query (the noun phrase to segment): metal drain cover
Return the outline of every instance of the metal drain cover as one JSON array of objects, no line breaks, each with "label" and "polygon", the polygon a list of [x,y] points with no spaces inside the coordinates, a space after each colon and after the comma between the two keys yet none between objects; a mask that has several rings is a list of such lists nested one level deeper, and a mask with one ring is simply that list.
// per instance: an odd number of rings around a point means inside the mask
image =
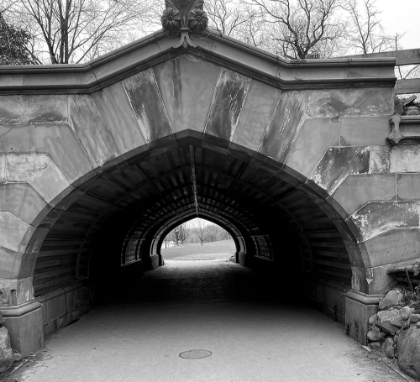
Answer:
[{"label": "metal drain cover", "polygon": [[180,357],[186,359],[199,359],[208,357],[212,355],[212,352],[206,350],[200,349],[193,349],[195,350],[190,350],[179,354]]}]

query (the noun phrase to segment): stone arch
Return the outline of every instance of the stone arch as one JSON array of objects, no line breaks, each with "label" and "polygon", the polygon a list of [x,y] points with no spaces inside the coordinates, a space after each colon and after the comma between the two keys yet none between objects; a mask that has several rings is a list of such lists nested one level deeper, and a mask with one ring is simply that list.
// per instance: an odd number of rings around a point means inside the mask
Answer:
[{"label": "stone arch", "polygon": [[[398,150],[387,146],[388,118],[392,114],[393,60],[380,60],[375,62],[342,60],[290,63],[228,39],[211,34],[205,39],[196,38],[197,47],[173,49],[174,37],[164,31],[85,66],[52,68],[48,75],[35,67],[7,76],[7,85],[1,85],[0,119],[7,127],[1,143],[0,170],[2,199],[0,218],[1,273],[3,296],[1,310],[10,322],[24,322],[23,311],[32,313],[33,317],[49,317],[55,322],[59,319],[47,311],[57,287],[66,293],[67,283],[86,281],[90,255],[95,247],[95,238],[106,228],[113,229],[120,245],[141,212],[145,215],[141,223],[151,227],[175,206],[180,214],[198,204],[208,208],[209,213],[225,206],[234,210],[226,195],[250,209],[257,228],[244,236],[249,243],[267,235],[274,238],[273,227],[284,235],[272,242],[274,253],[281,253],[282,244],[289,243],[288,233],[292,233],[309,273],[349,284],[361,295],[381,293],[389,284],[385,267],[397,258],[408,258],[407,245],[397,244],[385,255],[380,249],[394,238],[408,238],[410,251],[417,249],[416,200],[399,203],[395,191],[396,173],[404,171],[393,166]],[[38,296],[49,294],[41,314],[33,296],[33,285]],[[396,216],[390,223],[385,223],[379,214]],[[152,214],[147,211],[154,206],[158,207]],[[382,211],[385,204],[390,214]]]}]

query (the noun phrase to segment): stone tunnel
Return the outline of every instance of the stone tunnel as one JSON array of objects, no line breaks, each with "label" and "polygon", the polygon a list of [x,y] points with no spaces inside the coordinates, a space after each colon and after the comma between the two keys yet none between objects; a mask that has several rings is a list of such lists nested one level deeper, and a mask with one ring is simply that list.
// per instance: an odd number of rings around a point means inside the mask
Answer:
[{"label": "stone tunnel", "polygon": [[419,212],[420,152],[416,145],[390,145],[386,139],[390,132],[389,118],[393,113],[394,59],[338,59],[289,62],[216,33],[192,33],[188,46],[176,44],[180,37],[161,31],[84,65],[28,66],[2,67],[0,71],[0,305],[14,348],[26,355],[42,346],[45,336],[73,321],[87,311],[95,290],[118,290],[123,280],[163,265],[160,247],[165,234],[181,223],[197,216],[219,224],[231,234],[236,246],[236,261],[245,266],[267,270],[271,276],[281,278],[291,274],[324,311],[344,324],[349,335],[364,343],[368,317],[376,311],[379,297],[395,283],[385,272],[391,264],[416,258],[419,251]]}]

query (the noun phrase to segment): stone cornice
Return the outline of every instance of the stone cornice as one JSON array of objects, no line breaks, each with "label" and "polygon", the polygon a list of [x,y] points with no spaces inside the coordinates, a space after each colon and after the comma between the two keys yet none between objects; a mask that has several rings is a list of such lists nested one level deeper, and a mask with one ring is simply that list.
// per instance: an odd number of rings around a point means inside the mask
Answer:
[{"label": "stone cornice", "polygon": [[269,53],[222,35],[215,31],[208,29],[206,31],[190,34],[187,48],[179,45],[179,33],[173,33],[162,30],[100,57],[88,63],[79,65],[9,66],[0,67],[0,94],[56,94],[91,93],[173,57],[186,53],[193,54],[261,81],[282,89],[313,89],[363,87],[394,87],[396,79],[394,74],[395,58],[306,60],[288,61]]}]

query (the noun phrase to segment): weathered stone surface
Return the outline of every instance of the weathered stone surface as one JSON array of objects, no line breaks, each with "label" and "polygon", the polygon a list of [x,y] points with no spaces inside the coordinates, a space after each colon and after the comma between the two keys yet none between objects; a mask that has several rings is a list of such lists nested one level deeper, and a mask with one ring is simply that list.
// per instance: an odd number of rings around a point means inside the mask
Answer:
[{"label": "weathered stone surface", "polygon": [[69,182],[51,159],[50,157],[44,154],[9,154],[5,156],[5,180],[9,182],[27,182],[43,197],[45,201],[49,202],[59,194],[70,186]]},{"label": "weathered stone surface", "polygon": [[391,335],[395,335],[397,331],[402,325],[402,319],[397,309],[393,310],[383,311],[378,312],[377,319],[377,326],[382,330]]},{"label": "weathered stone surface", "polygon": [[371,238],[364,243],[365,247],[369,254],[370,264],[372,267],[395,262],[409,260],[418,257],[418,253],[420,252],[420,230],[411,228],[403,229],[398,228],[392,230]]},{"label": "weathered stone surface", "polygon": [[93,168],[91,163],[76,136],[69,125],[63,124],[61,125],[36,125],[32,130],[34,143],[37,153],[43,153],[48,154],[56,165],[68,180],[72,182],[85,174]]},{"label": "weathered stone surface", "polygon": [[401,307],[400,312],[401,318],[404,320],[408,320],[410,317],[411,313],[415,312],[413,311],[415,310],[407,306],[406,306],[402,308]]},{"label": "weathered stone surface", "polygon": [[396,228],[413,227],[419,227],[419,219],[420,203],[404,203],[382,202],[372,202],[363,207],[356,213],[352,215],[352,220],[359,229],[364,241]]},{"label": "weathered stone surface", "polygon": [[369,325],[375,325],[377,321],[377,313],[375,313],[375,314],[369,317]]},{"label": "weathered stone surface", "polygon": [[340,144],[343,146],[386,145],[386,138],[389,134],[389,116],[384,117],[371,117],[347,118],[345,117],[340,119],[341,124],[340,137]]},{"label": "weathered stone surface", "polygon": [[285,160],[291,147],[295,141],[303,120],[305,103],[305,96],[300,92],[283,92],[264,137],[260,151],[264,154],[281,162]]},{"label": "weathered stone surface", "polygon": [[35,190],[32,186],[27,183],[8,183],[6,184],[0,184],[0,210],[10,212],[17,217],[29,224],[33,223],[42,209],[46,207],[47,203]]},{"label": "weathered stone surface", "polygon": [[363,174],[368,172],[369,166],[369,148],[353,147],[333,147],[328,149],[318,165],[310,177],[313,181],[325,190],[330,194],[334,192],[338,186],[348,175],[357,174]]},{"label": "weathered stone surface", "polygon": [[389,147],[385,146],[373,146],[370,147],[369,170],[369,174],[380,173],[388,173],[390,166],[390,151]]},{"label": "weathered stone surface", "polygon": [[367,336],[368,340],[372,342],[378,341],[382,339],[386,336],[386,333],[381,330],[380,328],[375,325],[368,331]]},{"label": "weathered stone surface", "polygon": [[401,332],[399,336],[397,344],[398,364],[401,370],[410,376],[414,378],[420,378],[420,329],[416,327],[410,327],[410,328]]},{"label": "weathered stone surface", "polygon": [[397,289],[393,289],[389,291],[388,291],[384,298],[379,302],[379,306],[377,307],[381,310],[388,309],[388,308],[396,306],[400,303],[402,296],[401,292]]},{"label": "weathered stone surface", "polygon": [[339,119],[330,118],[306,119],[301,128],[294,144],[286,161],[287,165],[307,177],[308,177],[324,154],[327,149],[331,146],[337,146],[339,143]]},{"label": "weathered stone surface", "polygon": [[378,201],[387,201],[393,199],[396,193],[395,175],[387,174],[376,174],[374,175],[352,175],[347,177],[336,190],[332,196],[345,210],[350,215],[356,211],[362,206],[368,202],[377,200]]},{"label": "weathered stone surface", "polygon": [[70,125],[75,134],[89,157],[94,167],[102,166],[105,163],[118,155],[118,150],[116,145],[102,118],[99,113],[91,95],[75,95],[69,97]]},{"label": "weathered stone surface", "polygon": [[395,355],[394,344],[393,338],[389,337],[388,338],[387,337],[382,345],[382,350],[387,357],[393,359],[394,359]]},{"label": "weathered stone surface", "polygon": [[8,330],[6,327],[2,326],[1,328],[0,326],[0,373],[2,373],[8,370],[12,365],[14,360],[13,353],[11,346]]},{"label": "weathered stone surface", "polygon": [[396,173],[413,172],[420,172],[420,147],[416,145],[398,145],[391,148],[390,159],[390,172]]},{"label": "weathered stone surface", "polygon": [[362,116],[392,115],[393,111],[393,93],[387,89],[380,89],[372,88],[370,89],[347,89],[321,90],[311,91],[309,94],[307,112],[312,117]]},{"label": "weathered stone surface", "polygon": [[416,323],[420,321],[420,314],[416,314],[414,313],[410,315],[410,319],[409,317],[411,323]]},{"label": "weathered stone surface", "polygon": [[420,174],[397,174],[397,181],[398,199],[407,200],[420,200]]},{"label": "weathered stone surface", "polygon": [[172,133],[170,124],[160,91],[157,85],[153,70],[151,69],[137,74],[123,81],[123,85],[128,96],[132,107],[134,111],[141,130],[147,143],[166,136]]},{"label": "weathered stone surface", "polygon": [[240,74],[224,68],[221,72],[214,91],[211,107],[206,124],[205,133],[227,140],[232,140],[251,82],[251,79]]},{"label": "weathered stone surface", "polygon": [[203,132],[210,108],[216,84],[221,71],[221,67],[192,55],[186,54],[172,59],[158,65],[153,68],[155,75],[173,132],[177,132],[187,129],[197,130]]},{"label": "weathered stone surface", "polygon": [[1,246],[12,250],[17,252],[24,236],[29,228],[28,224],[11,213],[9,212],[0,212],[0,240]]},{"label": "weathered stone surface", "polygon": [[242,145],[252,150],[258,151],[262,141],[265,132],[270,123],[282,92],[279,90],[260,82],[253,80],[251,84],[241,113],[239,119],[232,142]]}]

